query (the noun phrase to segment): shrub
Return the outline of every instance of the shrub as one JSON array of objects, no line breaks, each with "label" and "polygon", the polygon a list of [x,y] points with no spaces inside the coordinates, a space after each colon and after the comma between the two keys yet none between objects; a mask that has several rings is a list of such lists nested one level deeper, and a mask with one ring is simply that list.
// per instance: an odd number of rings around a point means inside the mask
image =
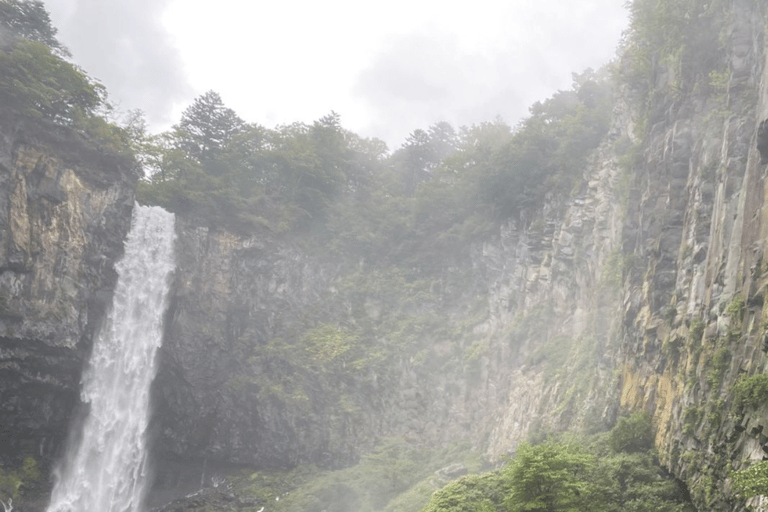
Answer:
[{"label": "shrub", "polygon": [[764,374],[760,374],[747,377],[742,377],[736,384],[734,388],[734,401],[733,406],[736,411],[740,411],[746,408],[756,408],[762,403],[768,401],[768,375]]},{"label": "shrub", "polygon": [[609,434],[609,443],[612,449],[618,452],[634,453],[648,450],[652,448],[654,444],[654,440],[651,416],[644,412],[637,412],[628,417],[620,418]]},{"label": "shrub", "polygon": [[748,468],[732,472],[730,476],[732,480],[733,488],[737,494],[743,498],[747,498],[758,495],[764,495],[768,486],[768,461],[761,461],[753,464]]}]

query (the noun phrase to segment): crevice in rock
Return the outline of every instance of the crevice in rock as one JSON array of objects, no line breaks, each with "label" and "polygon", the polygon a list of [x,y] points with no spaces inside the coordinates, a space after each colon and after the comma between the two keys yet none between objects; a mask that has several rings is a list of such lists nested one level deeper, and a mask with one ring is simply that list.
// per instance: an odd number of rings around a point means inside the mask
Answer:
[{"label": "crevice in rock", "polygon": [[761,121],[758,129],[757,136],[757,148],[760,153],[761,159],[760,163],[763,165],[768,164],[768,119]]}]

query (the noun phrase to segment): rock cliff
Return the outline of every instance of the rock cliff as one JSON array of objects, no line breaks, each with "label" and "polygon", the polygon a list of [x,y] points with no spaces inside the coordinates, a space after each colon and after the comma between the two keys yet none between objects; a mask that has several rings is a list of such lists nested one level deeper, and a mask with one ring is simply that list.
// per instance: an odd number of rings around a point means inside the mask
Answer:
[{"label": "rock cliff", "polygon": [[[309,461],[333,466],[349,463],[378,436],[401,436],[428,444],[468,438],[495,461],[533,433],[547,429],[597,431],[611,425],[622,410],[645,410],[653,414],[662,463],[689,486],[700,510],[739,508],[730,493],[728,471],[764,457],[766,410],[762,404],[744,408],[734,402],[738,380],[765,372],[765,242],[768,229],[764,212],[766,144],[764,121],[768,117],[764,9],[758,4],[738,0],[726,6],[715,37],[718,51],[692,53],[693,64],[670,60],[653,62],[647,89],[641,93],[626,84],[617,90],[612,129],[584,172],[582,185],[569,200],[554,200],[517,223],[506,223],[497,235],[472,246],[465,267],[446,267],[429,281],[408,290],[418,297],[407,314],[397,311],[374,276],[354,281],[366,269],[321,258],[301,244],[265,235],[245,238],[188,226],[182,229],[182,257],[158,389],[159,430],[165,446],[175,454],[262,465],[280,465]],[[325,321],[365,334],[364,345],[378,347],[378,362],[353,358],[308,370],[283,352],[304,350],[285,341],[292,338],[314,343],[305,333]]]},{"label": "rock cliff", "polygon": [[5,463],[15,465],[19,457],[31,455],[49,463],[63,444],[79,402],[80,375],[95,332],[111,299],[111,291],[116,277],[113,265],[122,252],[123,240],[129,228],[137,176],[131,162],[99,151],[68,130],[5,116],[0,122],[0,294],[0,408],[2,419],[2,455]]},{"label": "rock cliff", "polygon": [[[636,255],[643,264],[630,273],[625,283],[622,385],[621,405],[631,408],[643,408],[654,413],[658,445],[663,463],[688,484],[701,510],[729,510],[736,506],[729,492],[728,472],[763,458],[761,430],[766,418],[761,404],[744,408],[736,398],[740,383],[765,372],[764,338],[767,318],[763,308],[765,288],[763,255],[766,249],[765,172],[761,126],[768,114],[765,57],[765,6],[739,0],[730,4],[728,21],[719,36],[724,43],[707,89],[699,88],[676,98],[668,84],[674,77],[674,69],[660,68],[655,85],[661,92],[648,121],[648,134],[642,145],[642,161],[635,168],[629,212],[624,227],[623,251]],[[723,80],[716,84],[713,79],[719,71]]]},{"label": "rock cliff", "polygon": [[[180,221],[179,264],[156,387],[157,431],[166,456],[199,461],[199,471],[212,461],[280,467],[307,461],[334,468],[354,462],[377,438],[395,436],[434,446],[465,439],[497,461],[535,430],[580,428],[596,432],[614,423],[618,410],[617,360],[620,349],[622,260],[619,249],[624,208],[619,193],[622,171],[613,148],[627,133],[619,116],[615,128],[592,161],[583,186],[576,198],[547,205],[533,228],[506,223],[496,236],[472,246],[462,266],[448,266],[427,279],[410,282],[383,270],[333,259],[317,245],[266,232],[245,237]],[[332,347],[342,355],[329,357],[319,346],[330,338],[342,345]],[[333,332],[321,331],[334,323]]]},{"label": "rock cliff", "polygon": [[[308,462],[331,468],[352,464],[380,438],[395,437],[429,447],[465,439],[496,462],[530,436],[551,430],[603,431],[624,411],[644,410],[652,414],[661,463],[688,485],[699,510],[736,510],[743,506],[731,493],[729,472],[768,456],[768,409],[763,396],[749,398],[749,386],[765,373],[768,330],[765,295],[768,281],[765,165],[768,160],[768,93],[765,6],[745,0],[710,3],[690,24],[703,39],[661,58],[648,58],[644,87],[618,81],[611,128],[569,197],[550,197],[545,204],[529,210],[417,278],[360,259],[339,257],[317,237],[259,231],[244,236],[179,218],[178,263],[153,398],[157,412],[152,425],[162,487],[197,487],[216,471],[237,465],[277,468]],[[78,402],[79,374],[115,282],[113,267],[129,225],[136,178],[128,162],[102,153],[61,130],[4,118],[0,124],[0,390],[5,458],[12,461],[32,452],[49,460],[60,447]],[[639,66],[628,48],[617,73],[633,73]],[[714,36],[705,29],[716,22]]]}]

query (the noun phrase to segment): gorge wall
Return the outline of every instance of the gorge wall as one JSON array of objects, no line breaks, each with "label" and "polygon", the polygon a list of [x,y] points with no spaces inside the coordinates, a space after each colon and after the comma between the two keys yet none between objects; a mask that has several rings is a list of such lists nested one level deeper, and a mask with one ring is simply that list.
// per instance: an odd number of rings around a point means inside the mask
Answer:
[{"label": "gorge wall", "polygon": [[[266,235],[242,237],[188,225],[182,229],[183,250],[158,391],[160,435],[169,451],[180,455],[273,466],[309,461],[336,467],[350,463],[379,437],[398,436],[429,445],[465,438],[495,461],[533,433],[549,430],[599,431],[611,425],[622,411],[645,410],[653,415],[661,463],[688,485],[699,509],[737,509],[727,474],[765,456],[765,406],[742,408],[734,399],[738,380],[765,372],[764,255],[766,226],[762,120],[768,119],[764,8],[751,2],[734,1],[725,6],[726,20],[715,35],[719,50],[707,54],[707,67],[687,66],[674,59],[654,62],[649,89],[640,94],[626,84],[617,90],[612,129],[586,168],[583,183],[567,201],[553,200],[526,220],[504,224],[497,235],[472,246],[466,266],[447,267],[426,283],[398,283],[412,296],[405,313],[380,276],[363,277],[366,262],[339,262],[303,245]],[[317,348],[316,340],[305,333],[328,322],[342,328],[324,333],[339,342],[347,334],[378,351],[352,356],[353,348],[336,346],[350,357],[326,358],[317,351],[298,355],[304,349],[286,340],[297,339]]]},{"label": "gorge wall", "polygon": [[642,162],[636,167],[630,211],[625,220],[623,251],[636,255],[644,264],[629,272],[625,285],[622,385],[621,405],[631,408],[643,408],[654,413],[662,463],[687,482],[700,509],[731,509],[736,506],[729,495],[728,472],[764,458],[762,427],[766,419],[763,401],[744,407],[735,398],[738,380],[765,373],[766,313],[763,308],[765,288],[763,255],[766,249],[765,184],[765,155],[761,124],[766,117],[765,6],[739,1],[730,4],[729,22],[719,36],[726,43],[717,66],[725,80],[714,86],[711,71],[709,91],[700,90],[676,99],[666,84],[674,79],[674,69],[661,70],[656,81],[665,92],[650,115]]},{"label": "gorge wall", "polygon": [[[727,473],[766,456],[768,405],[737,400],[740,381],[765,373],[768,318],[764,305],[768,282],[765,160],[768,90],[765,6],[744,0],[718,4],[726,15],[716,34],[717,52],[704,46],[696,66],[676,58],[651,59],[650,83],[642,92],[625,83],[616,89],[612,126],[568,199],[551,197],[545,205],[508,222],[485,240],[473,242],[464,258],[452,258],[423,279],[407,279],[395,269],[373,268],[365,259],[339,258],[316,237],[277,234],[265,229],[246,236],[179,218],[178,263],[153,395],[156,412],[152,427],[158,463],[185,466],[197,486],[208,466],[280,468],[306,462],[334,468],[354,463],[381,438],[394,437],[432,447],[463,439],[496,462],[530,436],[553,430],[602,431],[626,410],[652,413],[661,463],[687,484],[699,510],[737,510]],[[3,463],[13,465],[29,453],[49,461],[60,451],[77,405],[80,371],[115,281],[113,267],[129,225],[137,177],[129,162],[104,154],[61,130],[3,118],[0,159],[0,409],[3,413]],[[170,470],[163,473],[164,485],[175,486]]]},{"label": "gorge wall", "polygon": [[129,228],[137,175],[131,162],[98,151],[70,131],[13,117],[3,117],[0,123],[0,303],[0,407],[2,413],[2,456],[5,463],[14,467],[22,456],[31,455],[49,463],[61,448],[79,402],[80,375],[94,335],[109,304],[115,279],[114,264],[122,253],[123,240]]}]

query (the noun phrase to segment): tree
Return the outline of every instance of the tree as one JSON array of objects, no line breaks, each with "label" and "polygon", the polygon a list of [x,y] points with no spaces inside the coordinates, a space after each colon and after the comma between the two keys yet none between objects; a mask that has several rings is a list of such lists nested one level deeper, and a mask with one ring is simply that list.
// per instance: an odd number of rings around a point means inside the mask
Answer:
[{"label": "tree", "polygon": [[244,129],[245,123],[233,110],[225,106],[220,95],[216,92],[211,90],[195,99],[192,105],[183,112],[180,122],[175,128],[178,147],[184,150],[191,156],[197,159],[206,169],[216,174],[220,174],[221,170],[212,165],[215,159],[234,136]]},{"label": "tree", "polygon": [[315,186],[323,190],[330,196],[340,191],[347,182],[346,176],[348,165],[348,149],[340,122],[340,116],[332,111],[329,115],[325,116],[314,122],[310,130],[310,136],[313,142],[318,161],[316,166],[318,170]]},{"label": "tree", "polygon": [[95,115],[98,109],[105,105],[106,92],[102,85],[93,82],[77,68],[56,55],[43,43],[21,39],[14,42],[11,46],[0,51],[0,90],[0,105],[26,115],[43,118],[57,123],[72,126],[82,122],[85,118]]},{"label": "tree", "polygon": [[42,2],[38,0],[0,0],[0,28],[5,29],[14,37],[22,38],[47,45],[58,55],[66,57],[70,56],[69,51],[55,38],[57,30],[52,26],[50,17]]},{"label": "tree", "polygon": [[763,495],[768,495],[768,461],[760,461],[752,464],[746,469],[735,471],[730,474],[735,492],[741,497],[746,499],[754,496]]},{"label": "tree", "polygon": [[506,485],[497,473],[490,473],[483,475],[468,475],[447,485],[433,494],[428,505],[423,508],[421,512],[495,512],[504,510],[502,505]]},{"label": "tree", "polygon": [[524,512],[580,512],[589,508],[590,486],[587,480],[588,473],[595,465],[595,457],[584,452],[578,446],[552,442],[548,442],[535,446],[524,444],[519,446],[516,457],[505,471],[505,475],[511,483],[511,493],[504,502],[510,510]]},{"label": "tree", "polygon": [[628,417],[624,417],[620,418],[616,425],[611,431],[609,437],[609,442],[612,449],[618,452],[624,452],[628,453],[643,452],[653,448],[654,440],[651,416],[643,412],[638,412]]},{"label": "tree", "polygon": [[129,111],[124,118],[122,124],[122,128],[128,140],[128,144],[138,163],[146,179],[151,179],[155,175],[162,180],[166,178],[165,170],[162,165],[163,153],[162,136],[155,135],[151,135],[148,130],[148,126],[143,111],[139,109],[135,109]]},{"label": "tree", "polygon": [[431,171],[438,166],[447,157],[454,153],[457,148],[457,135],[453,127],[445,121],[441,121],[432,125],[428,128],[429,138],[429,143],[431,150],[431,161],[427,164]]},{"label": "tree", "polygon": [[420,129],[415,129],[407,138],[405,143],[398,152],[402,159],[404,195],[412,198],[418,185],[429,178],[431,156],[430,139],[427,131]]}]

